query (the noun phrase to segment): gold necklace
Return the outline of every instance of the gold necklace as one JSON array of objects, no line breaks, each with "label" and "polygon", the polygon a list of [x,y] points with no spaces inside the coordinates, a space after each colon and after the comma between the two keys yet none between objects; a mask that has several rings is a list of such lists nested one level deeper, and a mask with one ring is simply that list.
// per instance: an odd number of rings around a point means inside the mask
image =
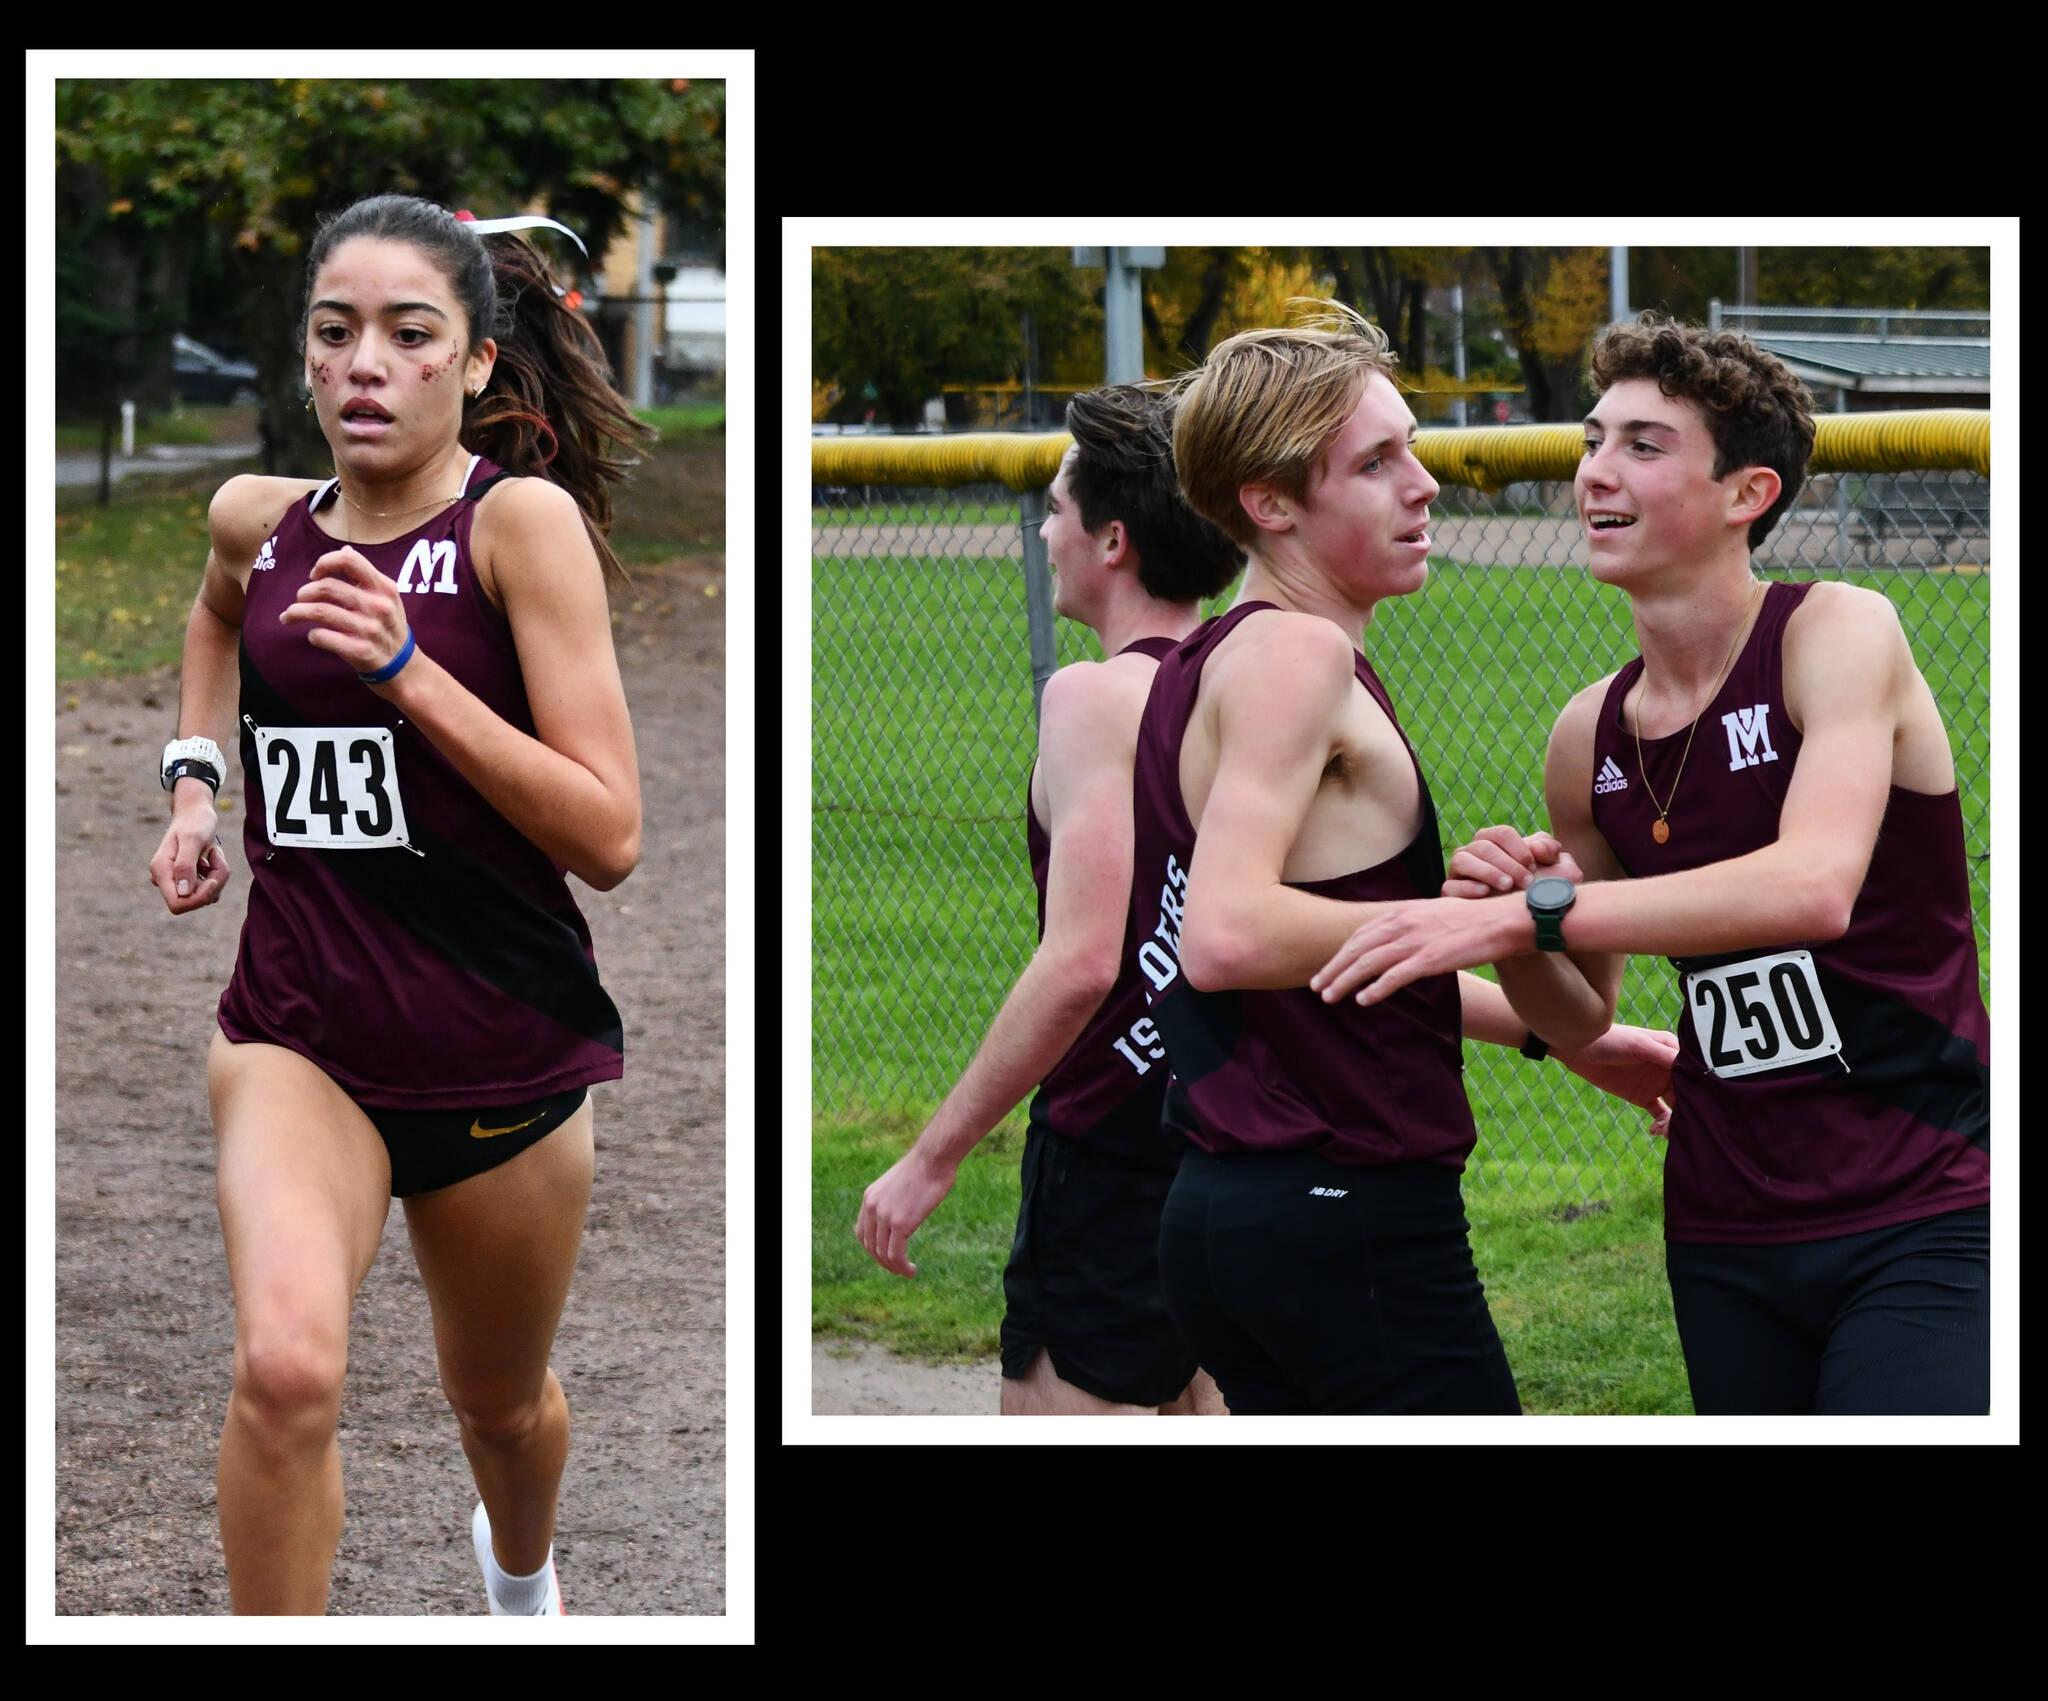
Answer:
[{"label": "gold necklace", "polygon": [[419,511],[427,508],[445,505],[459,499],[460,492],[451,497],[433,499],[411,508],[383,512],[366,510],[343,488],[342,495],[360,516],[380,518],[393,517]]},{"label": "gold necklace", "polygon": [[1766,586],[1766,582],[1759,582],[1757,592],[1752,598],[1750,607],[1747,611],[1715,682],[1692,725],[1668,801],[1659,806],[1647,778],[1640,737],[1640,698],[1632,721],[1638,751],[1639,770],[1646,793],[1659,815],[1651,830],[1654,841],[1661,845],[1669,840],[1668,811],[1675,798],[1676,792],[1697,726],[1705,711],[1718,693],[1737,652]]}]

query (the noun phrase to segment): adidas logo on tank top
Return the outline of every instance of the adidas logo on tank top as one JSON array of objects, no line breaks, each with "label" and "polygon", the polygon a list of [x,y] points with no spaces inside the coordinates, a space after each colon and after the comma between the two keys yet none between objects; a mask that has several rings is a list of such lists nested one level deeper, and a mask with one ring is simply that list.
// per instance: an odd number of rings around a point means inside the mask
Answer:
[{"label": "adidas logo on tank top", "polygon": [[1626,789],[1627,782],[1625,777],[1611,756],[1606,759],[1597,775],[1594,790],[1596,794],[1607,794]]}]

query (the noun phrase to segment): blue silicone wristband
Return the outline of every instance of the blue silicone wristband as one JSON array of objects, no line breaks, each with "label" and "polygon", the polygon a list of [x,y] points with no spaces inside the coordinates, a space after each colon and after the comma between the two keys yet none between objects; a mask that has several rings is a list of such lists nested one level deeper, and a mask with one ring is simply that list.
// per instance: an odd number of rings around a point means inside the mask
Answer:
[{"label": "blue silicone wristband", "polygon": [[373,684],[386,682],[403,668],[414,653],[415,647],[414,634],[409,630],[404,645],[391,662],[375,672],[358,672],[358,678],[365,683]]}]

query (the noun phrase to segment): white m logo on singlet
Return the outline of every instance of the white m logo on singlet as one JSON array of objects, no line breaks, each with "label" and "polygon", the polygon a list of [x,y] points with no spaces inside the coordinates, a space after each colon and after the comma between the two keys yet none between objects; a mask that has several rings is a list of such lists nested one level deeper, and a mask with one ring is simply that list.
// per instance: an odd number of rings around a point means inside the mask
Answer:
[{"label": "white m logo on singlet", "polygon": [[1763,762],[1774,762],[1779,758],[1771,745],[1767,726],[1768,704],[1757,704],[1752,707],[1729,713],[1722,717],[1729,743],[1731,772]]},{"label": "white m logo on singlet", "polygon": [[[423,538],[415,543],[407,558],[397,581],[397,588],[402,592],[416,589],[422,591],[430,590],[453,595],[457,589],[454,574],[457,549],[454,541],[446,539],[431,543]],[[438,583],[433,582],[436,568],[441,572]],[[418,584],[413,583],[416,567],[419,573]]]}]

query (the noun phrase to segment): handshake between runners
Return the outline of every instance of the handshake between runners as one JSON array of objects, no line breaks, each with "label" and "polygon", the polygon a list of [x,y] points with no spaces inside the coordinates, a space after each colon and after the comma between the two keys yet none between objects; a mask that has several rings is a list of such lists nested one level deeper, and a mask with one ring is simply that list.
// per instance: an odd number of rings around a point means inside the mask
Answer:
[{"label": "handshake between runners", "polygon": [[[1527,952],[1527,909],[1519,894],[1539,875],[1582,881],[1585,873],[1557,839],[1546,830],[1526,834],[1499,824],[1481,830],[1451,857],[1439,898],[1389,902],[1358,927],[1309,983],[1327,1003],[1349,995],[1362,1005],[1373,1005],[1424,976],[1467,970]],[[1668,1136],[1672,1118],[1671,1066],[1680,1048],[1675,1034],[1617,1023],[1580,1051],[1550,1053],[1568,1070],[1649,1112],[1653,1135]]]}]

